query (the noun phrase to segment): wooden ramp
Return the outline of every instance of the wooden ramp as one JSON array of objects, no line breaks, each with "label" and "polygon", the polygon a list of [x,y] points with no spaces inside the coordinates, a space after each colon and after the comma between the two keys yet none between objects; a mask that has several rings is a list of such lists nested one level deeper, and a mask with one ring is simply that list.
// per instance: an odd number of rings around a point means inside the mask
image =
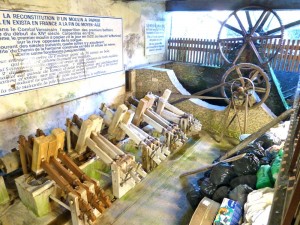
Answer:
[{"label": "wooden ramp", "polygon": [[[168,160],[163,162],[132,190],[120,199],[119,199],[97,220],[97,224],[132,225],[165,225],[188,224],[192,216],[193,212],[186,198],[186,194],[190,187],[190,183],[196,183],[198,177],[192,176],[181,179],[177,176],[185,171],[193,169],[205,164],[211,163],[219,154],[220,148],[209,135],[202,133],[200,140],[190,140],[179,152],[172,154]],[[227,143],[221,143],[225,146],[229,147]]]}]

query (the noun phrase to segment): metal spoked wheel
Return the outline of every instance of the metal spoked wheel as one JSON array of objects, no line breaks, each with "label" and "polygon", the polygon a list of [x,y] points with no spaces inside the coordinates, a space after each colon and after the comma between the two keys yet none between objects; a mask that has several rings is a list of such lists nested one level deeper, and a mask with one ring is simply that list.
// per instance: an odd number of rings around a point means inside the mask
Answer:
[{"label": "metal spoked wheel", "polygon": [[245,107],[250,108],[254,108],[259,106],[266,101],[269,95],[270,91],[270,85],[269,80],[267,75],[260,67],[253,64],[247,63],[240,63],[242,64],[235,65],[228,69],[222,78],[222,84],[228,84],[221,87],[221,93],[227,103],[232,102],[237,109],[244,109]]},{"label": "metal spoked wheel", "polygon": [[218,36],[218,42],[220,51],[222,56],[227,63],[236,64],[243,54],[246,48],[252,50],[257,58],[260,64],[264,64],[270,61],[280,50],[283,38],[284,28],[279,16],[273,10],[260,7],[246,7],[235,11],[222,23]]}]

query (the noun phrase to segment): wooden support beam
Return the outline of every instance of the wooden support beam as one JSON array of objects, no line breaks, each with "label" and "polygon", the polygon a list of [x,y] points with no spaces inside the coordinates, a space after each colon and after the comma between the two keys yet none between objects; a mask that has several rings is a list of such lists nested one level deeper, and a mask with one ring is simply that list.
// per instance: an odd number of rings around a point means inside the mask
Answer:
[{"label": "wooden support beam", "polygon": [[167,101],[163,98],[161,97],[159,97],[158,102],[157,109],[156,107],[156,112],[158,115],[162,115],[161,114],[165,107]]},{"label": "wooden support beam", "polygon": [[104,161],[107,165],[112,165],[110,164],[114,161],[113,160],[108,154],[98,147],[96,143],[90,138],[86,138],[86,145],[94,152],[95,152],[96,155],[100,157],[100,159]]},{"label": "wooden support beam", "polygon": [[66,120],[66,134],[67,148],[67,152],[70,153],[72,148],[71,141],[71,121],[68,117]]},{"label": "wooden support beam", "polygon": [[144,99],[141,99],[139,102],[138,106],[137,106],[133,120],[133,124],[137,126],[139,126],[142,120],[142,117],[146,110],[147,110],[148,106],[148,101]]},{"label": "wooden support beam", "polygon": [[58,146],[57,138],[53,135],[48,135],[50,136],[46,136],[45,139],[48,143],[48,150],[46,154],[46,161],[49,162],[51,156],[52,157],[57,157],[58,150],[57,146]]},{"label": "wooden support beam", "polygon": [[[132,121],[134,116],[134,112],[132,110],[128,110],[124,115],[121,123],[125,123],[123,124],[127,125],[131,124]],[[118,129],[118,133],[117,131],[115,135],[116,139],[117,140],[121,140],[125,139],[126,134],[122,129]]]},{"label": "wooden support beam", "polygon": [[145,132],[141,129],[133,124],[130,124],[129,127],[137,134],[142,138],[145,139],[151,136]]},{"label": "wooden support beam", "polygon": [[162,126],[154,120],[152,119],[148,116],[144,114],[143,117],[143,121],[144,121],[150,125],[157,131],[160,133],[162,133],[164,129],[164,127]]},{"label": "wooden support beam", "polygon": [[165,108],[174,113],[180,116],[184,116],[186,113],[183,111],[174,106],[168,102],[165,103]]},{"label": "wooden support beam", "polygon": [[93,123],[90,119],[83,121],[81,128],[78,135],[78,139],[76,144],[75,151],[79,154],[80,154],[87,150],[86,149],[87,145],[86,144],[86,139],[90,137],[92,130]]},{"label": "wooden support beam", "polygon": [[180,116],[179,116],[176,114],[170,111],[166,110],[162,110],[161,115],[163,118],[174,123],[179,124],[180,122]]},{"label": "wooden support beam", "polygon": [[28,166],[26,158],[26,149],[25,151],[26,140],[24,136],[19,136],[19,141],[17,142],[19,142],[18,146],[20,154],[20,158],[22,167],[23,174],[27,174],[28,172],[27,166]]},{"label": "wooden support beam", "polygon": [[122,156],[126,154],[120,149],[104,137],[100,134],[98,134],[98,136],[106,145],[110,147],[110,149],[114,151],[117,155]]},{"label": "wooden support beam", "polygon": [[34,138],[33,151],[32,162],[31,169],[34,173],[39,174],[42,172],[41,164],[42,160],[45,160],[45,162],[47,158],[47,154],[49,146],[49,145],[48,141],[45,136],[39,136],[41,137]]},{"label": "wooden support beam", "polygon": [[144,140],[144,138],[139,136],[138,134],[131,129],[130,128],[129,126],[122,123],[119,124],[121,125],[119,125],[122,130],[125,131],[125,132],[130,138],[131,139],[138,145]]},{"label": "wooden support beam", "polygon": [[145,114],[158,123],[162,126],[167,129],[168,128],[171,126],[170,122],[166,120],[153,111],[151,110],[146,110]]},{"label": "wooden support beam", "polygon": [[156,97],[152,94],[147,94],[144,98],[148,103],[147,108],[151,108],[153,105],[156,99]]},{"label": "wooden support beam", "polygon": [[53,135],[54,135],[57,141],[57,145],[55,150],[53,154],[53,157],[57,159],[58,149],[64,150],[65,137],[65,133],[62,129],[58,128],[56,128],[51,131],[52,136]]},{"label": "wooden support beam", "polygon": [[100,133],[101,131],[102,126],[103,122],[103,118],[102,118],[98,115],[93,114],[91,115],[90,115],[88,119],[92,121],[93,125],[92,126],[92,130],[93,132]]},{"label": "wooden support beam", "polygon": [[119,155],[114,152],[109,146],[100,139],[96,132],[92,132],[91,137],[91,138],[101,150],[107,154],[111,159],[116,160],[119,158]]},{"label": "wooden support beam", "polygon": [[[100,148],[97,145],[90,137],[88,137],[84,140],[86,141],[84,144],[85,146],[90,148],[91,150],[95,152],[95,154],[101,158],[106,164],[110,165],[112,163],[113,159],[106,153]],[[71,127],[71,131],[76,135],[78,136],[80,132],[80,131],[77,126],[72,125]],[[93,137],[94,136],[97,135],[94,131]]]},{"label": "wooden support beam", "polygon": [[108,129],[108,133],[113,136],[119,131],[119,127],[118,129],[119,124],[123,119],[124,116],[128,109],[126,106],[127,105],[121,104],[123,105],[118,106],[117,111],[116,111],[112,120],[110,124]]},{"label": "wooden support beam", "polygon": [[172,90],[166,89],[165,90],[162,96],[160,97],[163,98],[165,101],[169,101],[168,100],[172,92],[170,91]]}]

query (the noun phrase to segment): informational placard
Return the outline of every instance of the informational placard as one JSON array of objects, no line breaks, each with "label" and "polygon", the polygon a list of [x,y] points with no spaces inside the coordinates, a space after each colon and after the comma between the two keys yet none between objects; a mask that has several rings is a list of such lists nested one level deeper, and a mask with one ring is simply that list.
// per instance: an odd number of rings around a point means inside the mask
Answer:
[{"label": "informational placard", "polygon": [[88,16],[57,14],[25,12],[7,11],[0,10],[0,95],[4,95],[17,92],[73,81],[115,72],[123,70],[122,37],[122,19],[118,18],[111,18]]},{"label": "informational placard", "polygon": [[146,21],[145,26],[145,55],[160,54],[165,52],[165,23],[162,21]]}]

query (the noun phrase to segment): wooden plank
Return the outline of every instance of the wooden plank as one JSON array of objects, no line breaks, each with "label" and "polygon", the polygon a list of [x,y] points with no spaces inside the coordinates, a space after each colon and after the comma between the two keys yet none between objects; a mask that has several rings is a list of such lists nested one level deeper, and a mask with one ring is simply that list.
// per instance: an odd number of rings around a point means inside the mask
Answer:
[{"label": "wooden plank", "polygon": [[282,48],[281,46],[280,54],[276,55],[279,57],[277,58],[276,56],[276,70],[280,70],[282,63],[282,62],[284,58],[285,44],[286,40],[284,39],[282,43]]},{"label": "wooden plank", "polygon": [[181,116],[185,115],[186,113],[178,108],[174,106],[168,102],[165,103],[165,108],[178,115]]},{"label": "wooden plank", "polygon": [[108,154],[98,147],[98,146],[92,139],[88,137],[87,139],[86,137],[86,145],[94,152],[95,152],[96,155],[100,157],[101,160],[108,165],[110,165],[113,161],[113,160]]},{"label": "wooden plank", "polygon": [[207,65],[211,66],[212,60],[212,39],[209,39],[208,42],[208,50],[207,48],[208,52],[208,56]]},{"label": "wooden plank", "polygon": [[160,115],[161,115],[161,114],[164,109],[165,105],[167,101],[162,97],[159,97],[157,106],[156,111],[157,114]]},{"label": "wooden plank", "polygon": [[289,52],[287,60],[287,64],[285,70],[285,71],[289,72],[290,71],[291,63],[292,65],[293,54],[293,50],[294,50],[296,46],[295,45],[295,40],[292,40],[291,43]]},{"label": "wooden plank", "polygon": [[171,126],[170,122],[169,122],[160,116],[156,113],[150,110],[146,110],[145,114],[158,123],[165,128],[167,128]]},{"label": "wooden plank", "polygon": [[285,215],[284,215],[282,224],[292,224],[293,219],[296,217],[296,212],[299,206],[300,198],[299,191],[300,193],[300,181],[299,176],[296,181],[294,186],[292,195]]},{"label": "wooden plank", "polygon": [[300,55],[299,51],[300,49],[300,40],[297,40],[297,41],[294,54],[293,57],[293,62],[291,66],[291,70],[292,72],[296,72],[295,69],[297,68],[295,68],[297,57],[297,55]]},{"label": "wooden plank", "polygon": [[76,194],[72,193],[70,193],[69,192],[68,197],[69,202],[72,202],[72,204],[69,204],[71,212],[72,224],[75,225],[83,225],[86,223],[83,220],[79,219],[79,216],[81,212],[79,208],[79,198]]},{"label": "wooden plank", "polygon": [[104,137],[100,134],[98,133],[99,140],[100,138],[102,141],[103,142],[108,146],[117,154],[120,156],[124,155],[125,153],[120,149]]},{"label": "wooden plank", "polygon": [[[135,114],[134,113],[132,110],[128,110],[124,115],[123,119],[121,123],[123,123],[127,125],[129,125],[132,121]],[[118,130],[115,134],[116,140],[121,140],[125,139],[126,134],[122,129],[118,129]]]},{"label": "wooden plank", "polygon": [[161,133],[163,132],[164,128],[163,126],[162,126],[158,123],[146,115],[144,113],[143,117],[143,121],[144,121],[150,125],[157,131]]},{"label": "wooden plank", "polygon": [[19,136],[18,144],[18,148],[20,153],[20,157],[21,163],[23,174],[27,174],[28,172],[27,166],[26,153],[25,147],[26,143],[26,140],[24,136]]},{"label": "wooden plank", "polygon": [[91,120],[87,119],[88,120],[83,121],[78,137],[77,143],[76,144],[75,151],[80,154],[84,152],[85,151],[87,146],[86,143],[86,139],[90,137],[92,130],[92,126],[93,124]]},{"label": "wooden plank", "polygon": [[171,60],[171,52],[170,48],[172,41],[171,43],[171,38],[169,38],[168,41],[168,60]]},{"label": "wooden plank", "polygon": [[71,141],[71,121],[68,117],[66,120],[66,134],[67,148],[67,152],[70,153],[72,148]]},{"label": "wooden plank", "polygon": [[131,139],[138,145],[142,143],[141,142],[144,140],[133,131],[132,130],[129,126],[122,123],[121,122],[120,127],[121,129],[125,131],[125,132],[130,138]]},{"label": "wooden plank", "polygon": [[[112,159],[113,160],[117,160],[119,157],[119,155],[114,152],[110,147],[99,138],[96,132],[92,132],[91,136],[91,140],[103,151],[98,155],[99,149],[96,149],[97,152],[94,152],[102,159],[103,156],[105,160],[109,160],[108,157]],[[104,151],[105,154],[106,152],[106,155],[103,154]],[[100,155],[101,154],[101,157]]]},{"label": "wooden plank", "polygon": [[285,71],[287,60],[289,53],[290,41],[292,40],[288,39],[287,42],[287,43],[284,48],[285,49],[285,53],[282,66],[281,69],[283,71]]},{"label": "wooden plank", "polygon": [[[200,50],[195,50],[196,54],[195,63],[199,64],[200,58],[200,52],[201,54]],[[200,39],[195,39],[197,40],[196,47],[197,48],[201,47],[200,43]]]},{"label": "wooden plank", "polygon": [[186,46],[186,58],[185,62],[188,62],[189,64],[190,60],[190,46],[189,39],[185,39],[186,41],[185,40]]},{"label": "wooden plank", "polygon": [[162,110],[161,115],[161,116],[167,120],[177,124],[181,123],[180,122],[180,116],[178,116],[178,115],[167,110]]}]

